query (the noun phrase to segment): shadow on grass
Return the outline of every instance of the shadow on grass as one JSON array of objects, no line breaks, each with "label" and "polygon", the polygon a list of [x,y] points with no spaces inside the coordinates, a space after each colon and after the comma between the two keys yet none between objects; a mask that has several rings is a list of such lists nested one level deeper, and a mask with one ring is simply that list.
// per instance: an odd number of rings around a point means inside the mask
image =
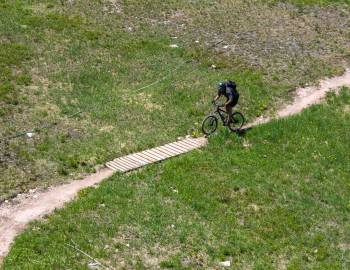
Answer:
[{"label": "shadow on grass", "polygon": [[235,132],[239,137],[244,137],[248,131],[252,129],[252,127],[246,127],[248,128],[243,128]]}]

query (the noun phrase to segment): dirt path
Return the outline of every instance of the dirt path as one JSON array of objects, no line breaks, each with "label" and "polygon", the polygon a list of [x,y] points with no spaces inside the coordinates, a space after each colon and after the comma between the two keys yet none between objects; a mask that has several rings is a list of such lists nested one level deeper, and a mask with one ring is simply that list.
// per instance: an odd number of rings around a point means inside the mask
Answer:
[{"label": "dirt path", "polygon": [[[345,71],[343,75],[331,78],[328,78],[320,81],[318,86],[312,86],[304,88],[300,88],[296,89],[294,98],[293,102],[285,106],[280,108],[276,113],[275,118],[282,118],[299,113],[304,109],[314,104],[320,103],[325,97],[327,93],[332,90],[337,90],[343,86],[350,86],[350,68]],[[250,127],[265,123],[270,121],[272,119],[269,117],[262,117],[257,119],[252,123],[246,126]]]},{"label": "dirt path", "polygon": [[107,168],[105,168],[81,180],[74,181],[68,184],[50,188],[44,192],[35,192],[27,194],[23,194],[14,199],[10,202],[4,203],[0,206],[0,259],[6,255],[13,240],[25,227],[29,222],[44,216],[45,215],[50,213],[54,210],[63,206],[67,202],[72,200],[79,191],[87,187],[93,186],[105,179],[113,175],[113,171]]},{"label": "dirt path", "polygon": [[[71,183],[51,188],[42,192],[34,192],[22,195],[10,201],[0,205],[0,259],[6,255],[12,242],[17,235],[24,230],[25,226],[30,222],[51,213],[54,209],[62,207],[65,203],[71,201],[80,190],[90,186],[94,186],[112,175],[113,171],[105,167],[96,173],[81,180],[76,180]],[[277,111],[276,118],[284,117],[298,113],[308,106],[321,102],[328,91],[339,89],[342,86],[350,86],[350,69],[347,69],[345,73],[341,76],[323,80],[320,82],[319,86],[315,86],[297,89],[293,102]],[[268,122],[272,118],[260,118],[253,122],[249,127]]]}]

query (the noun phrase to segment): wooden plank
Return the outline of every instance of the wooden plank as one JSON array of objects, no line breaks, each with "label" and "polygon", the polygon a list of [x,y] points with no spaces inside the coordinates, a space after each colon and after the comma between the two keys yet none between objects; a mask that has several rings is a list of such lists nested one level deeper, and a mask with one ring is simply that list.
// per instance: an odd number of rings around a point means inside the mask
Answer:
[{"label": "wooden plank", "polygon": [[155,153],[159,156],[163,158],[161,159],[166,159],[172,156],[170,155],[169,157],[169,155],[162,152],[158,150],[156,149],[158,148],[153,148],[147,151],[154,153]]},{"label": "wooden plank", "polygon": [[123,156],[125,157],[121,157],[114,161],[115,163],[119,164],[127,169],[132,168],[137,168],[141,166],[146,165],[136,160],[130,159],[130,157],[128,156]]},{"label": "wooden plank", "polygon": [[143,166],[148,164],[149,163],[148,159],[146,162],[144,159],[142,160],[134,154],[130,155],[128,155],[128,158],[134,160]]},{"label": "wooden plank", "polygon": [[172,144],[169,144],[165,146],[167,147],[177,152],[179,153],[177,154],[181,154],[185,151],[183,150],[181,150],[177,148]]},{"label": "wooden plank", "polygon": [[188,150],[190,151],[198,147],[195,147],[189,144],[187,144],[181,141],[179,141],[175,143],[177,145],[183,147],[183,148]]},{"label": "wooden plank", "polygon": [[180,152],[173,150],[169,148],[165,145],[160,147],[159,146],[159,150],[164,151],[166,153],[168,152],[174,155],[179,155],[180,153]]},{"label": "wooden plank", "polygon": [[190,141],[186,140],[187,141],[181,141],[182,144],[185,144],[189,146],[189,147],[196,148],[198,147],[198,145]]},{"label": "wooden plank", "polygon": [[155,162],[159,161],[164,159],[164,157],[162,157],[159,155],[155,153],[150,151],[151,150],[145,150],[147,151],[143,151],[142,154],[146,156],[155,160]]},{"label": "wooden plank", "polygon": [[179,150],[174,148],[174,147],[171,146],[171,144],[167,144],[163,146],[161,146],[167,149],[169,149],[177,153],[177,154],[181,154],[183,152]]},{"label": "wooden plank", "polygon": [[109,166],[110,166],[114,168],[116,169],[114,170],[120,170],[118,171],[124,172],[128,170],[129,169],[122,166],[119,165],[121,164],[118,164],[112,161],[113,162],[109,162]]},{"label": "wooden plank", "polygon": [[132,157],[140,160],[146,163],[146,164],[150,164],[148,163],[153,162],[148,158],[147,158],[140,154],[140,152],[132,154]]},{"label": "wooden plank", "polygon": [[163,148],[163,146],[155,148],[156,150],[161,152],[165,154],[169,158],[174,156],[178,154],[175,154],[177,153],[171,152]]},{"label": "wooden plank", "polygon": [[173,147],[183,152],[187,152],[189,150],[188,147],[185,147],[176,143],[172,143],[171,146],[172,147]]},{"label": "wooden plank", "polygon": [[134,155],[129,155],[124,157],[131,161],[135,163],[141,165],[139,166],[143,166],[147,164],[148,164],[148,162],[144,162],[134,157],[132,156]]},{"label": "wooden plank", "polygon": [[124,160],[126,159],[119,159],[115,161],[112,162],[117,166],[118,166],[122,167],[124,170],[128,170],[136,168],[141,166],[141,165],[134,163],[129,163],[131,162]]},{"label": "wooden plank", "polygon": [[155,151],[155,148],[154,148],[144,151],[144,153],[149,155],[154,156],[158,158],[160,159],[158,160],[162,160],[167,158],[168,157],[164,155],[157,151]]},{"label": "wooden plank", "polygon": [[197,141],[192,140],[194,139],[187,139],[183,141],[183,142],[193,146],[196,147],[198,147],[202,145]]},{"label": "wooden plank", "polygon": [[112,162],[111,160],[110,165],[116,167],[118,169],[123,171],[128,170],[128,167],[122,165],[117,162],[113,161]]},{"label": "wooden plank", "polygon": [[109,162],[105,164],[107,165],[106,166],[111,169],[115,171],[122,171],[116,167],[110,164],[112,163]]},{"label": "wooden plank", "polygon": [[157,158],[158,157],[147,155],[144,151],[139,153],[138,154],[147,159],[150,160],[150,163],[156,162],[160,160]]},{"label": "wooden plank", "polygon": [[173,149],[173,150],[178,152],[179,154],[183,154],[185,150],[180,149],[175,147],[174,144],[170,143],[172,144],[167,144],[166,146],[171,149]]}]

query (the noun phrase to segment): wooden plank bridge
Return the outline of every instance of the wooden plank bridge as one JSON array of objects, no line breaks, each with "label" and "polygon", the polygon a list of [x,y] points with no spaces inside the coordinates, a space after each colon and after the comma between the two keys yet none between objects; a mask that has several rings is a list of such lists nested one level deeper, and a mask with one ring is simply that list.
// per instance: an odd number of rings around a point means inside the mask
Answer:
[{"label": "wooden plank bridge", "polygon": [[207,143],[207,139],[203,137],[199,138],[188,138],[172,143],[166,144],[162,146],[154,148],[140,152],[117,158],[112,161],[106,163],[106,166],[114,171],[123,172],[127,172],[144,166],[153,163],[157,162],[176,156],[180,155],[195,149],[203,147]]}]

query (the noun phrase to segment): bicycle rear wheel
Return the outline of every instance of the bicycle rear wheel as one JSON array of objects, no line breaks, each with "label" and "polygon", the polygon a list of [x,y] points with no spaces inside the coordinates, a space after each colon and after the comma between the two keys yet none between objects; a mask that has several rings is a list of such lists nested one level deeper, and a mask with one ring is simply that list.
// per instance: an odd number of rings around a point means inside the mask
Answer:
[{"label": "bicycle rear wheel", "polygon": [[231,131],[236,132],[240,130],[244,124],[245,123],[245,119],[242,113],[238,112],[234,112],[232,115],[232,120],[228,126],[228,127]]},{"label": "bicycle rear wheel", "polygon": [[215,132],[217,128],[218,124],[218,120],[216,116],[212,115],[210,115],[203,120],[202,125],[202,132],[206,135],[208,136]]}]

